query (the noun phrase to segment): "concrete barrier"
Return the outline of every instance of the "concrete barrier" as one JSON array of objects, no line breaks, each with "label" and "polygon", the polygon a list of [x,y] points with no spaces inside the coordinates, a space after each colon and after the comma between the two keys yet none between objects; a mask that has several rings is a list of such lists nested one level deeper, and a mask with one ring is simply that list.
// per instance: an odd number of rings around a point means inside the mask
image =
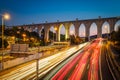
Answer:
[{"label": "concrete barrier", "polygon": [[[37,54],[36,52],[36,54],[28,56],[28,57],[17,58],[15,59],[4,62],[3,63],[3,69],[5,69],[13,67],[21,64],[26,62],[34,60],[38,58],[42,57],[42,53]],[[1,68],[2,64],[0,62],[0,70],[2,70],[2,66]]]},{"label": "concrete barrier", "polygon": [[25,53],[30,51],[28,51],[29,45],[28,44],[11,44],[10,53]]}]

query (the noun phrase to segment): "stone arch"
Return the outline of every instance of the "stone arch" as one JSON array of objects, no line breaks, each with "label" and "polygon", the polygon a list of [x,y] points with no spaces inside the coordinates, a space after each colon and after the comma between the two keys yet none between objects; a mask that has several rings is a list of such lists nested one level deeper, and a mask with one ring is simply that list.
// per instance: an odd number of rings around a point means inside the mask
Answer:
[{"label": "stone arch", "polygon": [[102,29],[101,27],[102,31],[102,35],[103,39],[105,37],[107,37],[107,36],[110,32],[110,26],[108,22],[106,20],[102,25]]},{"label": "stone arch", "polygon": [[79,36],[82,37],[86,37],[86,29],[84,28],[86,28],[84,24],[82,23],[79,27]]},{"label": "stone arch", "polygon": [[75,28],[74,24],[71,23],[68,29],[69,29],[68,34],[70,36],[67,37],[70,41],[73,37],[77,36],[75,34]]},{"label": "stone arch", "polygon": [[114,27],[114,31],[117,31],[118,29],[119,26],[120,28],[120,20],[119,20],[115,23]]},{"label": "stone arch", "polygon": [[62,24],[60,24],[59,29],[59,33],[58,33],[59,35],[58,38],[59,36],[58,41],[64,41],[65,39],[65,26]]},{"label": "stone arch", "polygon": [[75,35],[75,28],[74,24],[71,24],[69,28],[69,35]]},{"label": "stone arch", "polygon": [[55,41],[55,38],[56,34],[55,36],[56,32],[53,25],[51,27],[50,25],[49,32],[49,39],[53,41]]},{"label": "stone arch", "polygon": [[90,29],[89,33],[90,31],[89,35],[90,39],[89,37],[90,40],[97,38],[97,34],[98,30],[97,32],[97,26],[95,22],[94,22],[90,25]]}]

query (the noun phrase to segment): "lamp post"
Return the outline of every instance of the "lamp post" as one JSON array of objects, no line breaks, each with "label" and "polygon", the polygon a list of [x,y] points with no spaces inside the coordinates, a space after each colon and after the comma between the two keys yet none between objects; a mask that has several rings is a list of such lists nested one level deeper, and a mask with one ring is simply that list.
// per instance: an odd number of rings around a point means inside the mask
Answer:
[{"label": "lamp post", "polygon": [[39,80],[39,50],[40,52],[39,47],[38,45],[38,52],[36,58],[36,62],[37,60],[36,65],[36,74],[37,80]]},{"label": "lamp post", "polygon": [[26,34],[22,34],[24,43],[25,43],[25,40]]},{"label": "lamp post", "polygon": [[10,15],[6,13],[4,14],[0,14],[2,18],[2,36],[1,34],[2,40],[2,47],[3,51],[2,54],[2,58],[1,62],[2,64],[1,68],[3,69],[3,59],[4,53],[3,55],[4,51],[4,31],[5,27],[4,26],[4,20],[6,20],[10,19]]},{"label": "lamp post", "polygon": [[10,19],[10,15],[6,13],[5,14],[1,15],[3,14],[0,14],[2,17],[2,49],[4,49],[4,28],[5,30],[4,24],[4,20],[6,20]]}]

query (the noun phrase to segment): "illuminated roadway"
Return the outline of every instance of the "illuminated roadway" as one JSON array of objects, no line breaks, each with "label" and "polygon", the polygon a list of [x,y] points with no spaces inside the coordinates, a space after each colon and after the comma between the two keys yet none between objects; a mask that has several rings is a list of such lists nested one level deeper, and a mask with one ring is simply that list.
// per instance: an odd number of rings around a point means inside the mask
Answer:
[{"label": "illuminated roadway", "polygon": [[[99,38],[95,40],[87,44],[87,43],[82,44],[78,46],[76,46],[62,52],[56,54],[52,56],[39,60],[39,80],[119,80],[120,78],[120,74],[118,66],[115,62],[113,58],[112,57],[113,52],[112,54],[110,47],[110,46],[107,41],[107,40],[100,38]],[[14,69],[8,72],[9,73],[5,73],[2,75],[0,75],[0,80],[35,80],[36,78],[36,62],[34,61],[29,64],[22,66],[21,66],[16,69]]]},{"label": "illuminated roadway", "polygon": [[[89,59],[87,59],[91,57],[90,56],[92,56],[91,58],[90,67],[88,74],[88,79],[93,80],[98,80],[98,74],[97,74],[98,72],[97,73],[98,69],[97,71],[98,67],[98,60],[97,60],[99,55],[99,51],[100,47],[99,49],[100,44],[100,40],[96,40],[96,41],[92,43],[88,46],[85,48],[84,48],[83,52],[82,52],[79,54],[72,60],[68,63],[55,74],[51,79],[54,80],[67,80],[65,79],[74,80],[82,80],[83,75],[81,74],[83,74],[85,69],[88,64]],[[91,59],[96,59],[95,61]],[[95,73],[96,75],[94,75]],[[93,58],[94,57],[96,58]]]},{"label": "illuminated roadway", "polygon": [[[120,71],[119,73],[117,69],[115,66],[113,61],[110,56],[110,52],[111,52],[108,47],[107,41],[101,38],[99,38],[95,40],[88,45],[81,51],[77,52],[76,55],[73,56],[70,60],[71,61],[66,61],[66,62],[64,61],[64,62],[52,70],[47,73],[46,75],[39,79],[42,80],[119,80],[120,78]],[[64,64],[63,66],[64,63],[65,62],[65,66]]]},{"label": "illuminated roadway", "polygon": [[115,53],[112,53],[111,49],[110,48],[110,42],[108,42],[105,40],[102,42],[103,46],[102,44],[101,55],[101,73],[102,75],[101,76],[103,80],[120,80],[120,66],[117,65],[117,63],[115,63],[115,59],[113,59],[113,55],[111,55]]},{"label": "illuminated roadway", "polygon": [[[7,71],[7,70],[0,73],[0,80],[18,80],[22,79],[24,80],[29,79],[33,79],[35,77],[36,73],[36,61],[35,61],[31,62],[32,63],[26,65],[22,65],[18,67],[13,69],[10,71],[11,70]],[[61,62],[65,59],[67,58],[75,52],[81,48],[86,45],[86,43],[78,46],[76,46],[62,52],[56,54],[52,56],[39,60],[39,76],[41,76],[46,73]]]}]

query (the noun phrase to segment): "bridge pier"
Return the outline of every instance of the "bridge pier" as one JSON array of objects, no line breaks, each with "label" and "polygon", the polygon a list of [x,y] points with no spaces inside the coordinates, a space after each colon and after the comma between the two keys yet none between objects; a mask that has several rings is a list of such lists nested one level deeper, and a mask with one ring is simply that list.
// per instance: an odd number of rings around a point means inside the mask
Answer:
[{"label": "bridge pier", "polygon": [[69,37],[69,24],[66,24],[65,27],[65,39],[66,41]]},{"label": "bridge pier", "polygon": [[103,37],[102,36],[102,28],[99,26],[98,25],[97,32],[97,38]]},{"label": "bridge pier", "polygon": [[56,28],[57,26],[56,35],[56,40],[59,41],[60,41],[60,28],[61,26],[59,25],[64,25],[65,29],[65,40],[67,40],[68,39],[70,35],[69,34],[69,29],[71,24],[73,24],[75,27],[75,36],[79,36],[79,30],[80,24],[84,24],[85,26],[86,33],[85,31],[86,35],[86,40],[90,41],[88,40],[90,40],[89,35],[90,37],[90,26],[93,22],[94,23],[97,25],[97,37],[102,37],[102,26],[104,22],[108,22],[110,29],[110,34],[113,30],[114,31],[115,24],[119,19],[120,21],[120,17],[112,17],[108,18],[102,18],[94,19],[80,20],[76,19],[75,21],[70,21],[58,22],[48,23],[36,24],[22,25],[18,27],[22,27],[25,29],[23,30],[34,31],[31,29],[35,29],[37,27],[38,30],[38,26],[40,30],[40,27],[44,26],[44,32],[45,30],[44,37],[44,41],[47,42],[49,38],[49,30],[50,26],[54,26],[54,24]]}]

